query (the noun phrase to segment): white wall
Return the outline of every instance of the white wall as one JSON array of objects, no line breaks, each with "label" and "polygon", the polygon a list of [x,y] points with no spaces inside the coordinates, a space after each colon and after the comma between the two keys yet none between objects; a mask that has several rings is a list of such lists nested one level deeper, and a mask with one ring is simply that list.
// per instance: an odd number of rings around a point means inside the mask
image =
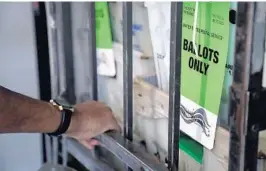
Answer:
[{"label": "white wall", "polygon": [[[1,3],[0,4],[0,85],[6,86],[8,88],[35,98],[38,98],[37,60],[35,54],[35,44],[33,22],[33,16],[31,10],[31,3]],[[40,134],[15,134],[11,135],[0,135],[0,171],[37,171],[41,166],[41,138]]]}]

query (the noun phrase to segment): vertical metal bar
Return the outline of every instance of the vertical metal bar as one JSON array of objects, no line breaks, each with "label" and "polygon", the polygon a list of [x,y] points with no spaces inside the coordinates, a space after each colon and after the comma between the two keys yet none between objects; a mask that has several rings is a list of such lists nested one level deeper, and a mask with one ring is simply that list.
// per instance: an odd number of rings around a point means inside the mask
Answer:
[{"label": "vertical metal bar", "polygon": [[[92,87],[92,99],[94,100],[98,100],[98,89],[97,70],[97,57],[96,38],[96,34],[95,9],[95,2],[88,2],[88,10],[89,8],[88,14],[89,32],[88,38],[89,44],[89,56],[91,59],[91,63],[90,67],[91,69]],[[100,154],[99,149],[97,146],[93,151],[92,149],[92,155],[95,159],[99,159]]]},{"label": "vertical metal bar", "polygon": [[67,143],[67,137],[63,136],[62,139],[61,144],[62,142],[62,162],[63,166],[67,166],[68,158],[68,143],[67,145],[68,141]]},{"label": "vertical metal bar", "polygon": [[124,136],[128,139],[132,141],[133,139],[133,86],[133,70],[132,65],[133,67],[132,58],[132,2],[123,2],[123,91],[124,107],[123,105],[124,113]]},{"label": "vertical metal bar", "polygon": [[179,129],[180,123],[180,99],[181,65],[181,50],[182,44],[181,46],[182,32],[182,16],[183,2],[171,2],[171,25],[170,60],[170,72],[169,81],[170,79],[169,88],[169,112],[168,135],[168,166],[169,170],[174,171],[178,171],[179,159],[179,137],[180,127]]},{"label": "vertical metal bar", "polygon": [[263,158],[259,158],[257,164],[257,170],[255,171],[265,171],[266,169],[266,162],[265,164],[266,160]]},{"label": "vertical metal bar", "polygon": [[[75,104],[76,99],[75,94],[74,73],[73,54],[72,33],[72,27],[71,20],[72,22],[71,7],[71,3],[69,2],[60,2],[57,6],[56,8],[59,8],[59,13],[60,13],[56,21],[58,21],[57,33],[60,34],[62,42],[58,42],[62,44],[62,50],[61,52],[63,56],[63,61],[60,61],[64,63],[65,84],[65,88],[66,88],[64,93],[63,96],[67,102],[71,104]],[[59,151],[59,138],[55,137],[52,138],[53,144],[53,148],[52,146],[53,152],[53,162],[54,164],[58,164]],[[59,72],[58,74],[63,74]],[[56,94],[59,95],[61,94]]]},{"label": "vertical metal bar", "polygon": [[[56,30],[54,30],[54,39],[56,42],[51,45],[54,45],[55,51],[56,52],[57,52],[55,60],[50,61],[55,63],[51,64],[54,66],[55,66],[55,73],[51,73],[54,74],[57,76],[57,80],[53,74],[52,77],[52,81],[55,81],[55,78],[58,83],[57,87],[58,92],[51,92],[57,94],[52,94],[53,99],[54,98],[57,98],[60,94],[62,90],[60,86],[60,85],[64,85],[64,86],[66,85],[61,83],[62,75],[66,74],[65,73],[65,70],[60,70],[60,65],[62,66],[63,63],[62,58],[64,55],[63,48],[60,49],[60,45],[63,44],[64,41],[59,41],[59,36],[60,38],[62,37],[63,39],[62,30],[63,25],[62,20],[63,13],[62,8],[62,3],[58,2],[59,3],[55,3],[55,11],[58,13],[54,13],[55,15],[55,24]],[[55,160],[55,156],[58,156],[58,151],[54,148],[58,147],[57,142],[58,144],[58,138],[56,137],[49,137],[51,140],[51,151],[52,157],[51,155],[52,162],[53,164],[57,164]],[[53,84],[54,87],[54,82],[52,82]],[[64,72],[59,72],[62,71]]]},{"label": "vertical metal bar", "polygon": [[[71,7],[71,3],[67,2],[61,2],[63,3],[58,2],[60,3],[56,3],[54,7],[57,12],[55,17],[56,23],[56,34],[55,31],[53,37],[56,37],[57,41],[54,45],[57,43],[60,45],[59,47],[55,46],[55,53],[53,54],[57,55],[57,61],[53,61],[58,63],[57,73],[53,73],[59,76],[58,78],[60,78],[63,74],[65,77],[64,84],[66,88],[66,89],[63,95],[66,101],[71,104],[75,104],[76,99],[75,95],[74,72],[73,56],[72,33],[72,27],[71,20],[72,22]],[[53,137],[52,140],[52,161],[54,164],[58,164],[59,150],[58,148],[59,144],[59,140],[57,137]],[[55,90],[53,96],[55,98],[60,95],[61,92]],[[66,148],[65,145],[62,140],[62,150],[66,152]],[[66,162],[67,158],[63,158],[63,162]],[[59,64],[63,70],[58,69],[60,68]],[[58,84],[57,82],[57,85],[59,88]],[[66,157],[66,154],[65,156],[62,157]],[[54,65],[56,64],[51,64]]]},{"label": "vertical metal bar", "polygon": [[[54,100],[59,93],[59,88],[58,61],[58,55],[57,38],[57,33],[56,35],[57,30],[55,22],[56,13],[55,4],[54,2],[46,2],[45,4],[46,6],[47,18],[47,22],[48,30],[47,28],[48,34],[48,39],[50,63],[50,67],[51,89],[51,96]],[[53,141],[51,137],[47,135],[45,135],[46,148],[47,152],[47,162],[49,163],[53,161],[54,164],[54,155],[53,146],[50,141]]]},{"label": "vertical metal bar", "polygon": [[71,2],[62,2],[62,19],[63,25],[62,29],[63,37],[63,45],[65,64],[66,84],[66,91],[64,95],[66,96],[66,100],[71,104],[75,104],[76,100],[75,91],[74,69],[74,65],[73,56],[74,55],[73,51],[73,47],[72,28],[72,23],[71,6]]},{"label": "vertical metal bar", "polygon": [[52,150],[51,141],[51,137],[47,135],[45,135],[45,144],[46,152],[47,162],[50,163],[52,162]]},{"label": "vertical metal bar", "polygon": [[50,63],[50,67],[51,87],[51,95],[53,99],[57,97],[56,96],[60,93],[59,83],[60,84],[58,72],[58,48],[57,37],[56,18],[56,13],[55,2],[45,2],[47,14],[48,35],[49,55]]},{"label": "vertical metal bar", "polygon": [[96,41],[96,32],[95,15],[95,2],[88,2],[89,10],[89,46],[89,50],[90,56],[92,59],[91,67],[92,75],[92,94],[93,100],[98,100],[98,91],[97,74],[97,58]]},{"label": "vertical metal bar", "polygon": [[[43,100],[47,101],[51,98],[50,79],[51,69],[49,69],[49,62],[51,59],[49,52],[50,49],[48,40],[49,38],[49,31],[47,35],[47,32],[49,29],[46,22],[48,21],[48,15],[49,15],[46,9],[45,4],[38,2],[36,8],[34,8],[34,13],[33,17],[35,26],[36,42],[36,51],[38,58],[38,68],[39,76],[40,96],[41,100]],[[47,162],[52,162],[52,156],[51,139],[50,137],[44,134],[43,136],[45,144],[44,151],[43,149],[44,155],[44,161]]]},{"label": "vertical metal bar", "polygon": [[53,164],[58,164],[58,155],[59,157],[58,152],[58,138],[56,137],[52,137],[53,143],[53,157],[52,155],[53,159]]},{"label": "vertical metal bar", "polygon": [[56,52],[57,57],[55,61],[54,62],[58,65],[54,65],[57,67],[55,71],[58,73],[56,73],[57,77],[57,81],[59,82],[58,87],[58,93],[56,94],[56,98],[61,97],[62,93],[65,91],[66,87],[66,76],[64,66],[65,68],[64,62],[65,64],[64,57],[64,45],[63,47],[64,40],[63,29],[61,28],[65,27],[63,25],[62,16],[63,18],[62,6],[61,2],[56,2],[55,5],[55,12],[56,10],[55,17],[55,25],[56,29],[55,36],[55,42],[52,46],[56,45],[57,53]]},{"label": "vertical metal bar", "polygon": [[235,51],[234,63],[235,63],[234,69],[233,82],[231,89],[230,98],[230,138],[229,165],[228,171],[239,171],[256,170],[257,164],[258,142],[258,128],[254,125],[254,121],[251,117],[255,118],[257,116],[257,112],[253,112],[251,115],[250,109],[253,108],[253,104],[252,99],[253,94],[249,92],[249,88],[252,75],[251,74],[251,65],[253,64],[252,60],[253,44],[256,41],[253,36],[254,30],[254,25],[255,7],[256,3],[250,2],[239,2],[237,10],[236,34]]}]

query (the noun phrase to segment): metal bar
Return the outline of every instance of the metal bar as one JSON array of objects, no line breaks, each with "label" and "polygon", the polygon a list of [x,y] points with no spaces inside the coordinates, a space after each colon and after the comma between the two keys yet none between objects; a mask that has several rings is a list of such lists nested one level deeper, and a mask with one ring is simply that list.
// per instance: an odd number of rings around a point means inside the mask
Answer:
[{"label": "metal bar", "polygon": [[[34,15],[34,19],[36,38],[36,46],[38,58],[39,78],[40,78],[39,82],[40,86],[40,98],[43,100],[48,101],[51,97],[50,81],[49,78],[52,71],[48,66],[51,59],[51,56],[49,52],[50,49],[49,42],[47,42],[50,37],[49,32],[50,28],[48,26],[46,22],[48,22],[48,17],[46,17],[50,14],[45,10],[45,4],[43,5],[42,3],[38,3],[38,9],[35,10],[39,11]],[[46,162],[52,162],[52,155],[51,138],[48,136],[44,134],[43,136],[45,144],[44,156],[44,160],[46,157]],[[45,32],[47,29],[48,33],[46,34]]]},{"label": "metal bar", "polygon": [[[262,48],[264,49],[264,53],[260,56],[262,56],[262,60],[259,62],[257,63],[263,63],[263,66],[262,69],[263,67],[262,71],[263,69],[262,75],[262,79],[261,83],[263,88],[266,88],[266,57],[265,52],[266,46],[265,48],[266,40],[265,38],[266,32],[265,28],[264,30],[264,36],[262,36],[261,33],[259,37],[263,39],[264,43],[260,44],[257,44]],[[256,18],[257,23],[265,27],[266,20],[265,17],[266,19],[266,3],[264,2],[257,2],[257,4],[258,4],[256,8],[257,8],[256,10],[257,14],[259,12],[258,16]]]},{"label": "metal bar", "polygon": [[62,142],[62,162],[63,166],[67,166],[68,158],[68,147],[67,138],[68,137],[64,136],[62,138],[61,144]]},{"label": "metal bar", "polygon": [[[61,54],[56,54],[58,60],[55,62],[60,62],[64,64],[63,69],[65,76],[65,83],[64,83],[66,87],[64,94],[63,92],[63,97],[68,103],[73,104],[74,104],[76,100],[75,95],[74,72],[73,57],[72,32],[71,21],[71,3],[67,2],[61,2],[63,3],[58,3],[54,6],[56,11],[58,12],[56,15],[56,34],[55,32],[53,36],[57,36],[58,42],[62,43],[61,49],[56,49],[58,48],[56,45],[55,49],[55,53],[57,52],[61,52]],[[59,140],[57,137],[53,137],[52,140],[52,162],[57,165],[59,155],[58,150]],[[53,97],[59,98],[63,98],[61,97],[57,97],[61,95],[58,89],[56,93],[54,89],[53,94],[54,92]],[[56,75],[59,74],[63,75],[62,74],[58,68]],[[61,62],[60,60],[59,58],[61,58]],[[60,67],[59,64],[58,67]],[[52,44],[55,45],[57,44]]]},{"label": "metal bar", "polygon": [[113,171],[115,170],[108,165],[102,161],[93,159],[93,157],[90,151],[85,147],[80,144],[80,143],[73,139],[68,138],[67,141],[68,146],[68,150],[73,156],[74,157],[85,167],[89,170],[92,171]]},{"label": "metal bar", "polygon": [[53,147],[52,146],[53,151],[52,155],[53,153],[52,159],[53,157],[53,164],[58,164],[58,155],[59,157],[58,148],[58,138],[56,137],[52,137]]},{"label": "metal bar", "polygon": [[[235,52],[235,63],[233,79],[233,83],[231,89],[230,98],[230,136],[229,167],[228,171],[237,171],[256,170],[257,164],[258,142],[258,130],[253,123],[254,120],[251,119],[250,109],[252,102],[253,94],[249,92],[251,75],[251,68],[252,60],[251,60],[253,48],[253,44],[255,41],[253,36],[254,32],[254,25],[255,3],[251,2],[239,2],[237,10],[237,20]],[[258,113],[252,113],[253,117]]]},{"label": "metal bar", "polygon": [[[55,4],[52,2],[46,4],[47,16],[48,16],[47,20],[48,26],[48,33],[50,42],[49,44],[51,57],[50,55],[50,65],[51,75],[50,73],[51,81],[51,87],[52,91],[51,94],[52,98],[55,98],[59,93],[59,80],[57,71],[58,63],[58,59],[57,61],[58,56],[57,52],[58,52],[56,40],[57,38],[57,34],[56,33],[58,28],[55,27],[55,18],[56,12],[55,14],[56,9],[55,8]],[[50,146],[52,163],[55,164],[59,163],[58,162],[58,138],[54,137],[52,138],[48,136],[46,138],[50,141],[49,146]],[[51,142],[52,140],[52,144]]]},{"label": "metal bar", "polygon": [[179,122],[180,116],[180,98],[181,64],[181,50],[182,44],[181,46],[182,30],[182,10],[183,6],[182,2],[171,2],[171,31],[170,54],[170,72],[169,81],[170,79],[169,88],[169,112],[168,135],[168,166],[169,170],[177,171],[179,162],[179,146],[180,120]]},{"label": "metal bar", "polygon": [[132,141],[133,139],[133,98],[133,70],[132,65],[133,67],[132,60],[132,2],[123,2],[123,93],[124,91],[123,96],[124,107],[123,105],[124,113],[124,136],[128,139]]},{"label": "metal bar", "polygon": [[154,171],[164,171],[169,170],[165,167],[164,163],[159,162],[157,158],[155,156],[151,155],[148,154],[145,149],[143,149],[140,145],[129,140],[122,136],[118,133],[113,132],[109,132],[100,135],[96,137],[100,142],[100,146],[103,147],[112,153],[120,160],[133,170],[136,171],[141,171],[145,170]]},{"label": "metal bar", "polygon": [[60,89],[59,84],[60,84],[58,72],[58,53],[57,34],[57,30],[58,28],[56,26],[56,11],[55,2],[45,2],[47,14],[47,19],[48,31],[49,51],[50,67],[51,87],[51,95],[53,99],[57,97],[60,92]]},{"label": "metal bar", "polygon": [[62,7],[62,32],[63,46],[65,65],[66,89],[64,93],[64,96],[67,101],[71,104],[75,104],[76,100],[75,91],[75,85],[74,72],[73,49],[72,28],[72,24],[71,6],[71,2],[63,2],[61,3]]},{"label": "metal bar", "polygon": [[[68,1],[67,3],[63,2],[64,3],[47,4],[47,9],[49,13],[49,17],[50,21],[55,22],[51,27],[50,33],[51,47],[53,44],[53,48],[51,50],[51,54],[53,54],[51,63],[50,64],[53,72],[51,76],[53,78],[52,83],[53,87],[52,98],[63,98],[69,103],[74,104],[76,100],[75,97],[74,71],[73,58],[72,32],[71,21],[71,5]],[[59,139],[56,137],[52,137],[52,162],[57,165],[59,155],[58,151]],[[65,83],[66,89],[63,95],[65,97],[61,97],[60,90],[60,83],[59,79],[63,74],[65,77]],[[62,140],[63,160],[64,165],[66,165],[67,159],[67,154],[65,144]],[[60,68],[59,63],[64,63],[63,70],[58,69]],[[58,43],[62,45],[60,49],[57,45]]]},{"label": "metal bar", "polygon": [[[132,2],[123,2],[123,7],[122,11],[123,17],[123,105],[124,115],[123,120],[124,124],[123,125],[124,137],[131,141],[133,140],[133,87],[133,62],[132,58],[133,54],[132,47],[132,16]],[[133,168],[128,168],[129,171]]]},{"label": "metal bar", "polygon": [[56,97],[62,98],[62,95],[66,89],[66,77],[65,70],[64,66],[65,68],[64,62],[65,64],[64,57],[64,45],[63,47],[64,38],[62,33],[63,23],[62,19],[63,15],[62,9],[62,5],[60,2],[56,2],[55,5],[55,12],[56,10],[55,17],[55,23],[56,31],[54,37],[55,35],[55,42],[54,44],[57,50],[56,58],[54,62],[55,66],[57,67],[56,69],[57,81],[59,82],[58,87],[58,92],[56,95]]},{"label": "metal bar", "polygon": [[52,150],[51,141],[51,137],[47,135],[44,135],[45,139],[45,144],[46,152],[47,162],[50,163],[52,162]]},{"label": "metal bar", "polygon": [[98,89],[97,72],[97,58],[96,41],[96,32],[95,15],[95,2],[88,2],[89,12],[89,50],[90,56],[92,59],[91,67],[92,75],[92,96],[93,100],[98,100]]},{"label": "metal bar", "polygon": [[265,171],[266,165],[265,161],[266,161],[265,159],[258,159],[257,166],[257,170],[255,171]]},{"label": "metal bar", "polygon": [[[98,100],[98,89],[97,70],[97,57],[96,38],[96,31],[95,12],[95,2],[88,2],[88,7],[89,11],[88,12],[89,30],[89,35],[88,39],[89,43],[89,57],[91,58],[91,62],[90,69],[91,67],[92,89],[92,99],[94,100]],[[98,147],[95,147],[92,151],[92,155],[94,159],[99,159],[100,155],[100,153]]]}]

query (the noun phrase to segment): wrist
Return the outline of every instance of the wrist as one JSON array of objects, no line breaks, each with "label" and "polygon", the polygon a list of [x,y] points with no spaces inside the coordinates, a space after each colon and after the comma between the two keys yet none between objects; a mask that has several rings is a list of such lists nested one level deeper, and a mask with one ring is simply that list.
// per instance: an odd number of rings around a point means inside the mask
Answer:
[{"label": "wrist", "polygon": [[73,109],[66,106],[64,106],[60,105],[57,101],[53,100],[51,100],[50,103],[53,107],[55,112],[55,116],[61,115],[60,116],[60,121],[56,129],[53,132],[47,133],[51,136],[59,136],[66,133],[72,126],[74,122],[73,121],[71,126],[71,123],[73,111]]},{"label": "wrist", "polygon": [[72,114],[72,115],[69,127],[66,132],[66,134],[70,134],[77,131],[78,127],[78,116],[76,110],[74,110]]},{"label": "wrist", "polygon": [[52,114],[50,118],[49,117],[50,122],[49,126],[50,125],[48,133],[55,132],[58,128],[60,124],[61,120],[61,112],[57,109],[50,103],[48,103],[48,104],[50,108],[51,114]]}]

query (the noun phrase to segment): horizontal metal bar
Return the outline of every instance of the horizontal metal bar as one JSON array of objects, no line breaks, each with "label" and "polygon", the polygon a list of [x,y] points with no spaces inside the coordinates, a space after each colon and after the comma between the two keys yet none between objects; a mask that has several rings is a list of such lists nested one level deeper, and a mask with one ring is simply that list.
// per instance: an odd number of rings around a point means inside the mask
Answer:
[{"label": "horizontal metal bar", "polygon": [[150,155],[138,144],[128,140],[120,134],[115,132],[109,132],[100,135],[96,137],[100,142],[101,147],[105,148],[113,154],[120,160],[134,171],[141,171],[145,170],[154,171],[166,171],[168,170],[165,165],[165,164],[160,162],[155,156]]},{"label": "horizontal metal bar", "polygon": [[58,164],[44,163],[46,164],[41,165],[43,166],[37,171],[49,171],[47,170],[60,171],[58,170],[63,171],[77,171],[69,167],[60,165]]},{"label": "horizontal metal bar", "polygon": [[73,139],[68,138],[67,141],[67,148],[69,153],[74,157],[85,167],[91,171],[113,171],[115,170],[105,163],[103,161],[94,159],[91,152],[85,147],[75,140]]}]

